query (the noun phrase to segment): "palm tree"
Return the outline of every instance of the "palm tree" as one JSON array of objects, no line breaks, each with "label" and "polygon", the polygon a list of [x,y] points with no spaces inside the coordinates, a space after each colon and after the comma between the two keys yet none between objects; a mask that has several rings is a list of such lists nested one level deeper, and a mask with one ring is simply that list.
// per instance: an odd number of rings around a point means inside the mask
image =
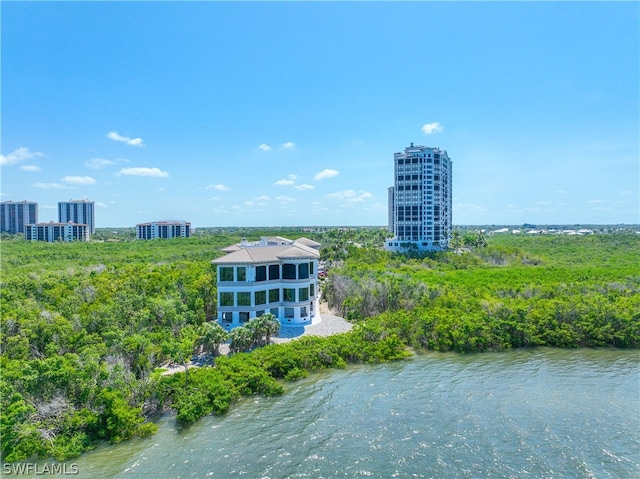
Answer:
[{"label": "palm tree", "polygon": [[231,338],[230,351],[234,353],[246,351],[250,349],[253,343],[252,333],[247,327],[241,326],[231,330],[229,337]]},{"label": "palm tree", "polygon": [[262,317],[255,317],[248,322],[245,327],[250,333],[252,346],[256,346],[258,347],[262,345],[264,327]]},{"label": "palm tree", "polygon": [[451,235],[450,243],[450,247],[454,249],[455,250],[459,249],[462,245],[463,244],[463,240],[461,234],[459,230],[454,230]]},{"label": "palm tree", "polygon": [[206,354],[208,352],[215,356],[219,355],[219,346],[228,339],[229,335],[225,329],[216,322],[204,322],[199,330],[200,336],[198,343]]},{"label": "palm tree", "polygon": [[484,232],[480,231],[479,230],[476,234],[475,239],[475,246],[478,248],[483,248],[487,246],[487,243],[486,238]]},{"label": "palm tree", "polygon": [[261,317],[264,318],[265,324],[265,344],[269,344],[271,341],[271,337],[276,337],[279,333],[281,324],[280,323],[276,316],[270,313],[265,314]]}]

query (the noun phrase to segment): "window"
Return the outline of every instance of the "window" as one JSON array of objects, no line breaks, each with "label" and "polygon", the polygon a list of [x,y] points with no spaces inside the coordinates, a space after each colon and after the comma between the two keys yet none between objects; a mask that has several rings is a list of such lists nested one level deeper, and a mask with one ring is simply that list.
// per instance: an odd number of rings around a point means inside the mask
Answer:
[{"label": "window", "polygon": [[310,287],[310,296],[313,297],[315,296],[315,286],[314,284],[310,284],[309,289]]},{"label": "window", "polygon": [[249,312],[240,312],[239,315],[239,319],[241,324],[243,324],[249,321]]},{"label": "window", "polygon": [[282,271],[282,278],[285,279],[296,279],[296,265],[294,264],[283,264]]},{"label": "window", "polygon": [[309,272],[312,276],[314,273],[314,263],[313,261],[309,263]]},{"label": "window", "polygon": [[293,288],[286,288],[282,291],[284,291],[284,301],[287,302],[295,302],[295,289]]},{"label": "window", "polygon": [[269,303],[279,302],[280,300],[280,289],[273,289],[269,290]]},{"label": "window", "polygon": [[254,304],[257,305],[261,305],[266,304],[266,291],[256,291],[254,294]]},{"label": "window", "polygon": [[298,265],[298,278],[301,279],[307,279],[309,276],[309,267],[308,263],[303,263]]},{"label": "window", "polygon": [[251,296],[250,292],[238,292],[237,295],[238,306],[250,306],[251,304]]},{"label": "window", "polygon": [[222,322],[225,323],[232,323],[233,319],[233,313],[231,312],[223,312],[222,315]]},{"label": "window", "polygon": [[265,310],[260,310],[256,312],[256,317],[259,317],[264,316],[265,312]]},{"label": "window", "polygon": [[220,276],[219,280],[222,282],[230,282],[234,281],[234,268],[232,267],[220,267],[219,270]]},{"label": "window", "polygon": [[280,278],[280,270],[279,265],[270,265],[269,268],[269,280],[275,280]]},{"label": "window", "polygon": [[286,318],[290,318],[288,319],[294,318],[294,308],[284,308],[285,319]]},{"label": "window", "polygon": [[307,308],[305,307],[301,307],[300,310],[300,316],[304,318],[305,317],[307,317]]},{"label": "window", "polygon": [[220,306],[234,306],[234,293],[232,292],[221,292],[220,295]]},{"label": "window", "polygon": [[266,266],[258,266],[256,269],[256,281],[258,282],[262,281],[266,281]]},{"label": "window", "polygon": [[246,267],[237,267],[236,270],[237,277],[237,281],[242,281],[242,282],[246,281]]},{"label": "window", "polygon": [[277,317],[278,317],[279,313],[279,312],[278,308],[272,308],[271,310],[270,308],[270,313]]},{"label": "window", "polygon": [[299,288],[298,292],[299,296],[299,301],[308,301],[309,297],[309,292],[308,288]]}]

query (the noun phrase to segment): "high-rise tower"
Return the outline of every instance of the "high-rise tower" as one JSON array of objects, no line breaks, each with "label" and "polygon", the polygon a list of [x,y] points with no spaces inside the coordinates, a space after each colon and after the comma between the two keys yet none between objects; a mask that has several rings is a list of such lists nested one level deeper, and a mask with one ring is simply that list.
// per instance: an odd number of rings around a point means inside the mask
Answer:
[{"label": "high-rise tower", "polygon": [[60,223],[66,223],[71,222],[79,224],[86,224],[89,228],[90,234],[95,234],[94,202],[84,199],[82,200],[71,200],[68,202],[58,202],[58,219]]},{"label": "high-rise tower", "polygon": [[394,185],[389,193],[389,228],[395,236],[385,242],[385,249],[391,251],[404,251],[415,249],[423,251],[447,249],[452,227],[452,162],[445,150],[412,144],[401,153],[394,153]]},{"label": "high-rise tower", "polygon": [[1,202],[0,216],[0,231],[12,234],[24,234],[24,226],[30,224],[38,222],[38,204],[34,202],[24,201],[19,202],[9,201]]}]

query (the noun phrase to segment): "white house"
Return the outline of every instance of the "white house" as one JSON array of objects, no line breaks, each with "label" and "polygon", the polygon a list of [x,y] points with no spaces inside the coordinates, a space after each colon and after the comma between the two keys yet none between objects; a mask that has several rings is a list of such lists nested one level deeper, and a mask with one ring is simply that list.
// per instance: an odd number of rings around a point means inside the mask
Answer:
[{"label": "white house", "polygon": [[274,314],[283,325],[300,325],[309,324],[318,311],[318,275],[319,243],[305,238],[294,240],[278,237],[273,237],[254,242],[242,242],[223,249],[227,254],[211,262],[217,269],[218,322],[228,330],[242,325],[251,319],[269,313]]}]

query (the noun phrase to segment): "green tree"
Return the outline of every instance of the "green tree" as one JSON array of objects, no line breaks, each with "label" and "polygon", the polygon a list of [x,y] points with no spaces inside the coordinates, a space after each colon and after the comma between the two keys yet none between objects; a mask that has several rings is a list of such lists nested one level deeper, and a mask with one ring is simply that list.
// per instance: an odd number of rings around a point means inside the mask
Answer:
[{"label": "green tree", "polygon": [[233,353],[248,351],[251,347],[254,341],[252,331],[246,327],[242,326],[234,328],[230,331],[229,336],[231,340],[230,347],[230,351]]},{"label": "green tree", "polygon": [[203,352],[211,354],[215,356],[219,356],[219,346],[228,339],[229,333],[221,326],[216,322],[205,322],[200,326],[198,343],[202,348]]},{"label": "green tree", "polygon": [[461,234],[459,230],[458,231],[457,229],[452,232],[451,237],[449,244],[452,249],[457,250],[462,247],[463,243],[463,239]]}]

